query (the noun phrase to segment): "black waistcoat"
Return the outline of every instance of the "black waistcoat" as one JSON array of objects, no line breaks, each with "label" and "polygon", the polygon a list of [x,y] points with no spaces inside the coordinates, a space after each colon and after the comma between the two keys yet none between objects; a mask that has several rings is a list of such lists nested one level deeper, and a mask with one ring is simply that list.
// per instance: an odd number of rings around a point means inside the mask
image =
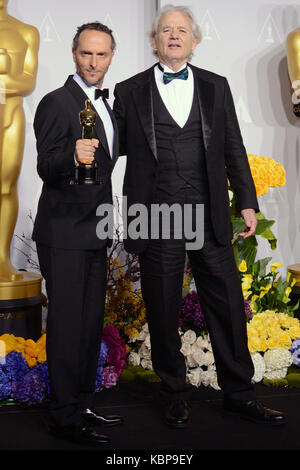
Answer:
[{"label": "black waistcoat", "polygon": [[158,162],[158,173],[156,191],[173,196],[182,189],[191,186],[199,192],[199,200],[203,202],[207,201],[208,195],[208,183],[205,159],[205,151],[202,132],[201,117],[198,101],[196,86],[195,88],[192,106],[189,117],[183,128],[180,127],[172,117],[166,107],[159,93],[155,80],[153,80],[153,97],[154,121]]}]

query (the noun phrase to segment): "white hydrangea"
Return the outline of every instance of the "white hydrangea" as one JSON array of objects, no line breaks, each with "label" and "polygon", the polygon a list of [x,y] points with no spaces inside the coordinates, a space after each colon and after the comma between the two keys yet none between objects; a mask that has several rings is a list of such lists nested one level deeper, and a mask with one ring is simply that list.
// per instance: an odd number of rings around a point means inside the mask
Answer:
[{"label": "white hydrangea", "polygon": [[271,349],[266,351],[264,355],[264,359],[266,367],[266,372],[269,372],[275,370],[289,367],[292,363],[292,356],[289,350],[284,348],[278,348],[274,349]]},{"label": "white hydrangea", "polygon": [[252,361],[254,366],[254,374],[252,378],[252,383],[257,383],[261,381],[264,377],[265,371],[266,371],[266,367],[265,362],[263,356],[258,352],[256,352],[251,354]]},{"label": "white hydrangea", "polygon": [[281,379],[286,377],[287,373],[287,368],[282,368],[280,369],[274,369],[265,373],[264,378],[267,379]]}]

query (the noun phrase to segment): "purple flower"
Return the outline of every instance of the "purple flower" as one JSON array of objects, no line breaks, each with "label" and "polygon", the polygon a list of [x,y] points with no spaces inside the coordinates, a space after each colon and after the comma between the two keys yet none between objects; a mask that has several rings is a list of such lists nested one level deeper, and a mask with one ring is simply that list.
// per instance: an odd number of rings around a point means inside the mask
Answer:
[{"label": "purple flower", "polygon": [[299,367],[300,365],[300,348],[296,349],[292,354],[292,356],[293,364],[294,364]]},{"label": "purple flower", "polygon": [[14,387],[12,389],[12,398],[20,402],[29,404],[42,402],[45,398],[48,390],[47,385],[44,379],[43,375],[43,371],[37,370],[39,365],[31,370],[17,382],[14,383]]},{"label": "purple flower", "polygon": [[197,293],[196,291],[192,291],[182,298],[181,314],[179,320],[179,327],[184,330],[190,329],[194,329],[200,331],[206,329],[205,319],[200,306]]},{"label": "purple flower", "polygon": [[98,361],[98,365],[96,374],[95,391],[96,392],[100,390],[102,384],[103,378],[103,367],[105,364],[109,348],[105,341],[103,340],[102,339],[101,346]]},{"label": "purple flower", "polygon": [[290,350],[292,355],[293,363],[297,366],[299,367],[300,365],[300,338],[297,339],[293,341],[293,342]]},{"label": "purple flower", "polygon": [[29,372],[30,369],[25,359],[20,352],[10,352],[5,358],[5,363],[1,367],[11,381],[18,381],[22,377]]},{"label": "purple flower", "polygon": [[300,338],[297,339],[293,341],[290,351],[291,349],[291,353],[292,353],[298,349],[300,348]]},{"label": "purple flower", "polygon": [[248,300],[244,299],[244,304],[245,312],[247,320],[251,320],[253,316],[253,314],[251,310],[250,303]]},{"label": "purple flower", "polygon": [[110,388],[117,385],[118,379],[118,375],[115,370],[115,367],[113,366],[108,366],[104,368],[103,373],[103,384],[102,384],[104,388]]},{"label": "purple flower", "polygon": [[109,348],[107,355],[107,362],[109,366],[114,366],[114,372],[119,376],[123,370],[125,366],[126,362],[126,345],[124,340],[121,336],[118,329],[110,324],[107,324],[103,331],[103,339],[107,344]]},{"label": "purple flower", "polygon": [[0,367],[0,401],[10,397],[11,393],[11,381],[5,371]]}]

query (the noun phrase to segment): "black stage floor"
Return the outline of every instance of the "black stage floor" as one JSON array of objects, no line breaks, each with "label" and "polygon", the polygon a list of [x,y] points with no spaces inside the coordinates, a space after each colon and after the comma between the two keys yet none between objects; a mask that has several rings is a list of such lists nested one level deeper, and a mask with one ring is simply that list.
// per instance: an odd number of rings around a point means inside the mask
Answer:
[{"label": "black stage floor", "polygon": [[[267,452],[272,454],[272,461],[285,451],[289,456],[285,455],[286,466],[298,465],[294,455],[300,450],[300,408],[299,404],[300,388],[271,388],[260,384],[256,385],[257,398],[266,406],[283,411],[288,415],[288,422],[285,426],[275,427],[263,426],[240,420],[225,419],[222,415],[222,393],[209,388],[192,389],[190,404],[191,419],[188,427],[184,429],[169,429],[162,422],[160,416],[160,407],[157,402],[158,383],[135,382],[126,384],[120,383],[117,387],[99,392],[96,396],[96,404],[103,414],[119,414],[124,416],[124,425],[110,428],[99,427],[94,429],[111,436],[111,444],[101,447],[82,446],[58,440],[49,435],[45,426],[46,411],[44,406],[27,407],[12,405],[0,406],[0,445],[1,455],[5,451],[101,451],[97,459],[109,463],[106,459],[126,455],[148,455],[144,460],[145,466],[150,455],[167,454],[193,455],[194,462],[200,462],[203,456],[209,453],[214,456],[232,451],[253,451],[259,451],[259,455]],[[160,464],[155,459],[151,464]],[[246,462],[244,460],[239,463],[244,466]],[[233,461],[234,466],[238,463]]]}]

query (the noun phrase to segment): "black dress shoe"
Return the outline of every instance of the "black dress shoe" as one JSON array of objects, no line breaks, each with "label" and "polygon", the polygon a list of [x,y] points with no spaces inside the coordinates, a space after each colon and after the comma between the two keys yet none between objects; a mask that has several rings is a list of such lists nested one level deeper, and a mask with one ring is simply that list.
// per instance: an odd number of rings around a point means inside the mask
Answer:
[{"label": "black dress shoe", "polygon": [[121,416],[113,415],[106,416],[102,415],[101,415],[96,411],[88,408],[86,409],[81,411],[81,414],[85,421],[86,421],[91,424],[100,424],[108,426],[113,426],[118,425],[123,423],[123,419]]},{"label": "black dress shoe", "polygon": [[189,412],[187,402],[182,400],[174,402],[169,402],[164,411],[163,419],[165,423],[170,427],[175,428],[181,428],[185,427],[189,419]]},{"label": "black dress shoe", "polygon": [[92,445],[109,444],[110,440],[108,436],[100,434],[87,427],[82,426],[68,425],[69,426],[55,427],[49,427],[50,434],[56,438],[79,444]]},{"label": "black dress shoe", "polygon": [[285,424],[287,420],[285,414],[279,411],[273,410],[266,407],[254,400],[252,401],[244,401],[228,399],[224,398],[224,408],[225,414],[238,417],[244,419],[260,424],[275,425],[281,425]]}]

